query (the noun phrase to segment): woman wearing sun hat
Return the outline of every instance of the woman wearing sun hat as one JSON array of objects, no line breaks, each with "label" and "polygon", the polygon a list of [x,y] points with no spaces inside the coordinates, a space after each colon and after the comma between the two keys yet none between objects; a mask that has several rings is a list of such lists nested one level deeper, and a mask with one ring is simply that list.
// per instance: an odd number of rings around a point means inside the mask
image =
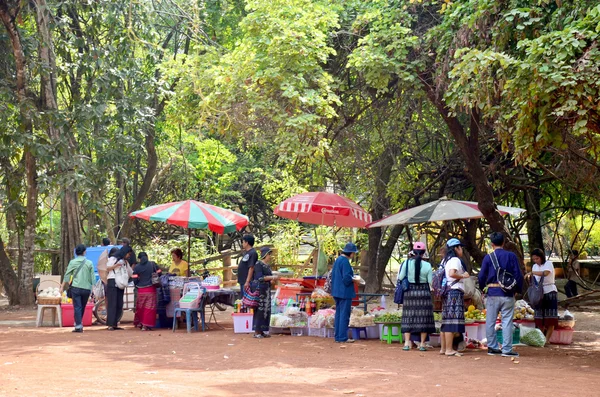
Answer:
[{"label": "woman wearing sun hat", "polygon": [[350,318],[352,301],[356,295],[354,287],[354,283],[360,281],[354,275],[350,262],[355,256],[358,251],[357,246],[350,242],[345,245],[341,255],[336,260],[333,265],[331,281],[332,289],[331,294],[336,302],[336,309],[334,322],[335,334],[335,342],[340,343],[346,342],[351,343],[355,341],[348,338],[348,329]]},{"label": "woman wearing sun hat", "polygon": [[444,354],[447,356],[461,356],[462,354],[453,349],[454,333],[465,333],[464,302],[464,285],[462,280],[469,277],[462,259],[463,255],[463,245],[457,238],[450,238],[446,244],[446,252],[441,265],[445,270],[447,285],[450,291],[443,297],[442,312],[441,341],[441,349],[440,354]]},{"label": "woman wearing sun hat", "polygon": [[426,247],[424,243],[420,242],[413,243],[413,256],[406,260],[401,266],[398,276],[398,282],[407,277],[410,285],[409,289],[403,293],[402,322],[401,331],[404,335],[405,345],[402,350],[410,350],[411,346],[411,341],[418,337],[420,341],[419,350],[426,351],[425,344],[428,334],[435,333],[435,325],[433,313],[433,306],[430,287],[432,280],[432,268],[430,263],[422,259],[426,251]]}]

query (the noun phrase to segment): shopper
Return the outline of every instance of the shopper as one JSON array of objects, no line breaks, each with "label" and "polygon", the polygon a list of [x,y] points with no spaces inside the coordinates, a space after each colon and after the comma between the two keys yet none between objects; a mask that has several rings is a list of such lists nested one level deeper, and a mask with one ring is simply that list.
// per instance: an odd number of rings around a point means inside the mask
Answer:
[{"label": "shopper", "polygon": [[529,279],[533,275],[536,281],[540,282],[542,274],[544,276],[543,285],[543,298],[539,305],[535,308],[535,321],[536,327],[540,329],[546,335],[546,343],[548,344],[555,327],[558,326],[558,305],[557,288],[555,284],[555,275],[553,263],[546,259],[543,249],[536,248],[531,253],[531,259],[533,262],[532,271],[529,275]]},{"label": "shopper", "polygon": [[179,248],[175,248],[170,251],[172,259],[172,263],[170,267],[168,272],[177,276],[186,277],[188,276],[189,264],[183,258],[183,251]]},{"label": "shopper", "polygon": [[69,263],[60,290],[61,294],[65,288],[71,289],[71,296],[73,304],[74,314],[74,328],[73,332],[79,333],[83,332],[83,325],[82,320],[85,313],[85,309],[90,296],[92,287],[95,282],[95,277],[94,268],[92,262],[85,257],[86,249],[86,245],[80,244],[75,247],[76,258],[72,259]]},{"label": "shopper", "polygon": [[137,293],[136,309],[134,319],[134,326],[140,328],[144,331],[149,331],[156,326],[157,296],[156,288],[152,283],[153,274],[160,276],[162,271],[155,262],[149,261],[146,252],[141,252],[138,256],[138,263],[133,271],[133,278]]},{"label": "shopper", "polygon": [[463,254],[463,245],[457,238],[450,238],[446,244],[446,253],[442,261],[442,266],[444,266],[447,283],[449,290],[443,299],[442,305],[441,348],[440,354],[444,354],[447,356],[462,356],[462,354],[453,349],[454,333],[464,334],[465,330],[464,307],[464,290],[463,279],[470,277],[466,271],[466,267],[462,260]]},{"label": "shopper", "polygon": [[123,312],[123,303],[124,289],[119,288],[116,284],[115,279],[115,270],[123,266],[127,266],[127,261],[133,250],[128,246],[124,246],[111,256],[107,264],[107,272],[108,270],[107,283],[106,303],[107,311],[107,322],[108,330],[112,331],[117,330],[121,330],[124,329],[117,326]]},{"label": "shopper", "polygon": [[431,264],[422,259],[426,252],[426,245],[420,241],[413,244],[412,254],[401,266],[398,276],[398,283],[407,276],[410,285],[409,289],[404,292],[403,299],[401,332],[404,334],[405,343],[403,350],[410,350],[412,342],[410,341],[416,340],[420,342],[419,347],[419,351],[426,351],[425,344],[429,334],[436,332],[433,313],[433,306],[431,294],[432,270]]},{"label": "shopper", "polygon": [[340,343],[346,342],[353,344],[354,340],[348,338],[348,329],[351,311],[351,304],[356,295],[354,285],[359,279],[355,278],[350,262],[355,256],[358,250],[355,244],[348,242],[345,246],[341,254],[334,263],[331,275],[332,295],[335,301],[336,307],[334,322],[335,342]]},{"label": "shopper", "polygon": [[[490,236],[493,252],[484,257],[478,279],[480,287],[484,292],[487,286],[486,313],[486,333],[488,349],[488,355],[500,355],[504,357],[517,357],[520,355],[512,350],[513,328],[513,318],[515,302],[514,294],[522,291],[523,280],[517,256],[511,252],[504,250],[505,236],[499,232],[494,232]],[[501,268],[513,275],[516,282],[515,288],[510,291],[504,291],[498,282],[497,273],[497,267]],[[495,326],[498,313],[501,313],[503,337],[502,350],[499,349]]]},{"label": "shopper", "polygon": [[110,246],[111,244],[110,238],[106,237],[102,239],[102,246]]},{"label": "shopper", "polygon": [[125,247],[125,246],[130,248],[131,250],[131,254],[127,260],[131,267],[134,268],[137,263],[137,259],[136,254],[132,247],[131,246],[131,242],[129,238],[123,236],[122,241],[122,246]]},{"label": "shopper", "polygon": [[271,306],[271,282],[277,280],[279,276],[273,276],[270,268],[271,258],[271,248],[265,247],[260,249],[261,259],[257,261],[253,268],[250,268],[248,278],[251,278],[251,289],[260,291],[259,304],[255,310],[253,316],[253,322],[254,338],[267,338],[271,336],[265,333],[270,328]]},{"label": "shopper", "polygon": [[570,250],[570,258],[567,270],[567,278],[568,280],[565,286],[565,293],[568,298],[578,296],[577,281],[580,276],[580,264],[578,260],[579,254],[579,250]]},{"label": "shopper", "polygon": [[250,269],[254,268],[255,265],[258,260],[258,255],[256,251],[253,247],[255,243],[255,237],[251,234],[245,234],[242,239],[243,256],[241,261],[238,266],[237,275],[238,279],[238,283],[240,287],[240,292],[243,293],[243,289],[250,284],[251,278],[248,277]]}]

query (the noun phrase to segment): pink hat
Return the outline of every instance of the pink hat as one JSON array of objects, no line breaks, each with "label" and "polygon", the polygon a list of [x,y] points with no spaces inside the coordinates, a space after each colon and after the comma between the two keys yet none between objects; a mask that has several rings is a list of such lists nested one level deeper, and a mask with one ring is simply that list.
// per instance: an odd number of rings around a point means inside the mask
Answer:
[{"label": "pink hat", "polygon": [[413,250],[426,250],[426,247],[424,243],[420,242],[415,242],[413,245]]}]

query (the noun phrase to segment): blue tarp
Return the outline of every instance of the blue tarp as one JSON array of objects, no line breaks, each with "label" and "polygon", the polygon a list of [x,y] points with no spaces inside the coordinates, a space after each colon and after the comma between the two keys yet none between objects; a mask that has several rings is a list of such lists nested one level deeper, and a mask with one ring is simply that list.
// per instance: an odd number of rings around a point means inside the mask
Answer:
[{"label": "blue tarp", "polygon": [[[101,246],[87,247],[86,250],[85,257],[90,260],[93,264],[96,277],[96,282],[99,278],[98,272],[97,267],[98,260],[100,256],[105,250],[110,250],[113,246],[114,248],[113,244],[108,246]],[[121,248],[121,245],[117,245],[116,248]]]}]

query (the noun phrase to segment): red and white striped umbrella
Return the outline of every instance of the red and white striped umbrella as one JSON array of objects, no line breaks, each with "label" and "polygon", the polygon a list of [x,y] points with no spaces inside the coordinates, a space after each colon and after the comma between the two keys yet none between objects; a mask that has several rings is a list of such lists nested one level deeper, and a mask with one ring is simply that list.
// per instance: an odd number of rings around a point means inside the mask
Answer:
[{"label": "red and white striped umbrella", "polygon": [[344,227],[355,227],[364,228],[372,219],[370,214],[353,201],[345,197],[333,193],[323,192],[310,192],[296,195],[284,201],[277,206],[274,212],[278,216],[299,221],[300,222],[320,225]]}]

